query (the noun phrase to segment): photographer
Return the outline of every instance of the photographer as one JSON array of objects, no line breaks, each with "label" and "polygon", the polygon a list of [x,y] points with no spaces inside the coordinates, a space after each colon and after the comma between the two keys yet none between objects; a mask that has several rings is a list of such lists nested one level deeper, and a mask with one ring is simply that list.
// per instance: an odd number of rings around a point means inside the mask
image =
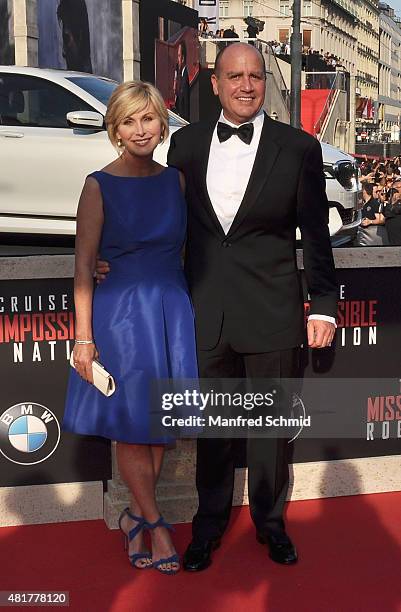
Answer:
[{"label": "photographer", "polygon": [[247,27],[248,40],[249,38],[248,43],[254,46],[259,46],[255,44],[255,40],[260,32],[264,29],[264,22],[251,16],[249,16],[243,19]]},{"label": "photographer", "polygon": [[390,246],[401,246],[401,178],[399,178],[394,181],[392,189],[390,191],[388,204],[384,207],[384,215]]},{"label": "photographer", "polygon": [[[379,200],[373,197],[374,189],[377,193],[376,184],[364,182],[362,194],[364,203],[362,211],[362,220],[356,237],[355,246],[385,246],[390,244],[385,226],[384,228],[385,219],[382,213],[382,206]],[[401,190],[401,182],[400,187]]]},{"label": "photographer", "polygon": [[[253,24],[249,23],[247,27],[248,38],[250,39],[254,39],[257,38],[258,30],[258,28]],[[253,45],[255,44],[254,40],[249,40],[248,42]]]}]

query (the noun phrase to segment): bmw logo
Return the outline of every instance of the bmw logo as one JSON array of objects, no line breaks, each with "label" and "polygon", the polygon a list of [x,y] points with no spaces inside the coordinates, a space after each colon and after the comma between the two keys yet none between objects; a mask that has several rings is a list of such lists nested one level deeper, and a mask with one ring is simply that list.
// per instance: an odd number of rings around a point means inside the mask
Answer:
[{"label": "bmw logo", "polygon": [[52,455],[58,446],[60,438],[60,427],[57,419],[53,412],[44,406],[33,402],[27,402],[14,405],[2,413],[0,417],[0,453],[11,462],[23,465],[32,465],[42,462]]}]

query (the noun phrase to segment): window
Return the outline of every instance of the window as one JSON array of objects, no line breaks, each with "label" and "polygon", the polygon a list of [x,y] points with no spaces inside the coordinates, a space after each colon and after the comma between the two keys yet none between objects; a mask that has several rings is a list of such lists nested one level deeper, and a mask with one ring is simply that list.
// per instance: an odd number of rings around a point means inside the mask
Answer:
[{"label": "window", "polygon": [[92,107],[72,93],[58,85],[40,78],[21,75],[4,74],[0,74],[0,125],[7,125],[31,127],[41,127],[70,128],[66,116],[68,112],[80,110],[95,111]]},{"label": "window", "polygon": [[289,29],[279,29],[279,41],[282,45],[283,42],[284,44],[288,42],[289,40]]},{"label": "window", "polygon": [[252,16],[253,10],[253,0],[243,0],[243,13],[244,17],[247,17]]},{"label": "window", "polygon": [[67,79],[81,88],[107,106],[112,93],[119,83],[108,79],[89,76],[75,76],[73,77],[67,77]]},{"label": "window", "polygon": [[229,16],[229,1],[227,0],[220,0],[219,7],[219,16],[222,18],[224,18]]},{"label": "window", "polygon": [[168,111],[168,119],[169,127],[176,127],[180,128],[185,126],[189,123],[184,119],[182,118],[178,115],[172,113],[172,112]]},{"label": "window", "polygon": [[311,37],[312,31],[310,30],[303,30],[302,37],[302,43],[304,47],[311,48]]},{"label": "window", "polygon": [[303,16],[311,16],[312,14],[312,0],[304,0],[303,3]]},{"label": "window", "polygon": [[279,7],[279,8],[281,15],[291,16],[292,12],[292,1],[290,0],[280,0]]}]

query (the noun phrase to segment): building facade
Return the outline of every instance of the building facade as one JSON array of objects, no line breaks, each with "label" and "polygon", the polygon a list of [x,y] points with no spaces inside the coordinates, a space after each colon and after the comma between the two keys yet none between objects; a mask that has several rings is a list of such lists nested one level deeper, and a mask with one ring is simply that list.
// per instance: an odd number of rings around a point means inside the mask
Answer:
[{"label": "building facade", "polygon": [[379,111],[378,113],[380,122],[382,139],[392,142],[400,142],[400,136],[401,104],[401,20],[395,16],[394,10],[387,4],[380,2],[380,46],[379,69]]},{"label": "building facade", "polygon": [[380,126],[378,111],[379,84],[379,0],[359,0],[359,13],[356,31],[357,41],[356,102],[356,129],[358,141],[368,141],[379,140]]},{"label": "building facade", "polygon": [[[351,113],[355,118],[357,141],[374,141],[382,139],[382,131],[393,140],[397,133],[396,127],[400,123],[398,105],[401,99],[401,32],[399,24],[392,9],[377,0],[303,0],[301,26],[304,50],[311,49],[323,55],[327,53],[338,58],[339,62],[351,76],[350,107],[356,111]],[[270,0],[266,3],[253,0],[220,0],[220,27],[234,26],[240,37],[247,37],[244,17],[251,15],[265,22],[264,30],[258,36],[265,41],[290,42],[293,0]]]},{"label": "building facade", "polygon": [[[310,49],[315,50],[323,54],[327,52],[339,58],[340,62],[349,73],[353,74],[356,67],[357,41],[355,29],[358,16],[357,8],[358,3],[350,0],[302,0],[302,10],[301,29],[303,46],[306,51]],[[251,15],[265,22],[264,30],[260,34],[260,38],[266,41],[276,41],[282,43],[288,43],[291,35],[292,11],[293,0],[269,0],[268,5],[255,0],[220,0],[220,27],[227,27],[234,26],[237,33],[242,37],[247,37],[244,18]]]}]

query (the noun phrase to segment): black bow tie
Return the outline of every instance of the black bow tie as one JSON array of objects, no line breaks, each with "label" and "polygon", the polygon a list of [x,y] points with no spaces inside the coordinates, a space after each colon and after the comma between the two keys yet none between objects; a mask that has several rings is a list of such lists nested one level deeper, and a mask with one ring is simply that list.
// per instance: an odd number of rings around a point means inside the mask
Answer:
[{"label": "black bow tie", "polygon": [[224,142],[229,139],[233,135],[237,135],[245,144],[249,145],[252,140],[254,129],[253,123],[242,124],[239,128],[235,128],[225,123],[219,122],[217,125],[217,134],[220,142]]}]

